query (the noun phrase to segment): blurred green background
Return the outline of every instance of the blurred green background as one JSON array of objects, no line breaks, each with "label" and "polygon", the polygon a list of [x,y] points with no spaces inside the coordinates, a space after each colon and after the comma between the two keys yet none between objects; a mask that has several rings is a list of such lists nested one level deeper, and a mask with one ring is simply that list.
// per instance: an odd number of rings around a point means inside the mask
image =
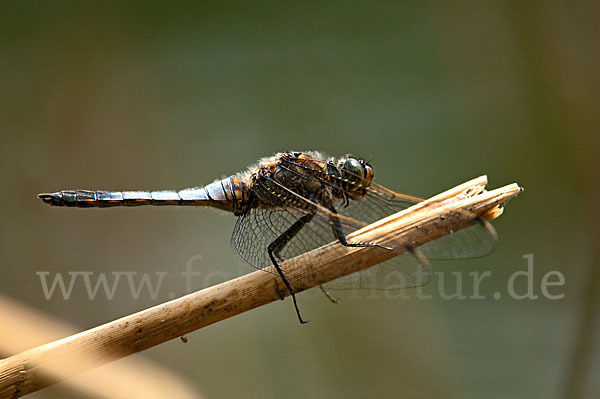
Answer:
[{"label": "blurred green background", "polygon": [[[372,160],[379,183],[401,192],[427,197],[485,172],[493,188],[516,181],[526,189],[494,224],[501,238],[495,253],[483,259],[434,263],[449,291],[456,283],[454,272],[492,271],[492,277],[481,285],[482,300],[441,299],[436,280],[423,291],[434,295],[432,300],[373,298],[366,293],[348,293],[336,307],[317,292],[299,294],[300,307],[310,324],[299,326],[290,300],[266,306],[190,334],[187,345],[177,339],[135,356],[149,358],[176,372],[209,397],[292,397],[523,398],[593,397],[599,390],[600,355],[598,321],[598,165],[600,105],[598,2],[338,2],[129,2],[97,3],[25,1],[0,4],[0,212],[0,292],[85,329],[186,293],[181,273],[192,258],[193,269],[214,277],[211,284],[252,270],[236,261],[228,245],[235,218],[209,210],[185,208],[51,209],[35,198],[36,193],[69,188],[108,189],[174,189],[200,185],[244,169],[259,158],[279,151],[316,149],[337,156],[350,153]],[[143,273],[167,272],[156,299],[144,291],[136,301],[122,284],[111,301],[101,294],[90,301],[82,284],[76,284],[69,301],[56,294],[46,301],[38,273],[137,271]],[[534,288],[539,296],[542,275],[555,270],[564,274],[566,285],[550,289],[564,299],[513,300],[505,292],[510,275],[527,267],[524,254],[534,254]],[[38,399],[72,395],[59,385],[32,395]],[[526,280],[518,279],[517,292],[527,290]],[[202,288],[200,277],[192,289]]]}]

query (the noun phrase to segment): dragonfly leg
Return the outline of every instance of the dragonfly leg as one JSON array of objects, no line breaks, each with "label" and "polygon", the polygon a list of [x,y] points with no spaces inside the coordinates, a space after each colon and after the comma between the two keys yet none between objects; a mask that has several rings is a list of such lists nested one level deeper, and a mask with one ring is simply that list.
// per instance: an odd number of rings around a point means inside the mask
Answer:
[{"label": "dragonfly leg", "polygon": [[290,294],[293,300],[294,305],[299,321],[303,324],[308,322],[303,320],[300,314],[295,295],[295,293],[282,271],[275,258],[275,256],[279,256],[280,252],[301,229],[313,218],[314,214],[309,214],[300,218],[274,241],[269,245],[267,249],[269,257]]},{"label": "dragonfly leg", "polygon": [[348,243],[345,236],[344,232],[343,232],[339,218],[337,217],[337,213],[336,209],[331,205],[328,209],[332,212],[330,216],[332,224],[333,233],[340,243],[342,245],[348,247],[378,247],[387,250],[393,250],[393,248],[376,243]]},{"label": "dragonfly leg", "polygon": [[419,275],[419,278],[425,278],[425,281],[419,280],[418,281],[417,285],[425,285],[428,283],[431,276],[431,273],[429,265],[429,261],[422,251],[415,247],[408,245],[404,245],[405,249],[413,255],[421,264],[427,272],[427,274],[423,275]]},{"label": "dragonfly leg", "polygon": [[319,287],[324,294],[331,302],[336,304],[340,302],[341,300],[342,299],[338,297],[338,298],[333,297],[325,288],[323,285],[319,285]]}]

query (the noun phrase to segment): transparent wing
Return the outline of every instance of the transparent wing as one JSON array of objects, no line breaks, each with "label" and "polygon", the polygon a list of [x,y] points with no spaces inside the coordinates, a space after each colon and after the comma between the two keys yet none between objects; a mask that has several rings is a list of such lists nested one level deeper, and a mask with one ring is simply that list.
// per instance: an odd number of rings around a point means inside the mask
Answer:
[{"label": "transparent wing", "polygon": [[[273,265],[267,253],[268,246],[273,242],[298,220],[308,213],[291,207],[286,208],[280,207],[278,208],[254,208],[238,218],[231,240],[231,246],[241,260],[258,269],[264,269]],[[335,239],[331,230],[323,228],[316,223],[311,221],[302,228],[279,253],[279,261],[289,259],[319,247]]]},{"label": "transparent wing", "polygon": [[429,259],[436,259],[440,260],[447,259],[462,259],[486,256],[495,249],[497,241],[497,235],[495,230],[489,222],[482,220],[478,220],[474,225],[465,229],[450,234],[419,247],[419,250]]},{"label": "transparent wing", "polygon": [[[282,206],[270,208],[254,208],[239,218],[234,230],[231,243],[235,253],[243,260],[256,268],[273,272],[269,267],[273,265],[268,256],[267,247],[286,231],[294,223],[305,215],[313,215],[312,220],[304,226],[282,250],[278,257],[281,262],[336,240],[333,230],[334,218],[346,236],[367,224],[342,215],[335,214],[323,207],[291,191],[276,181],[270,181],[257,188],[257,192],[267,204],[278,200]],[[406,254],[327,284],[327,288],[338,289],[370,288],[391,289],[410,287],[425,284],[429,281],[430,272],[428,266],[420,262],[412,254]]]},{"label": "transparent wing", "polygon": [[324,284],[324,287],[329,290],[370,289],[397,289],[421,286],[429,283],[431,276],[431,271],[428,265],[422,262],[415,256],[411,253],[406,253],[396,257],[367,269],[348,275]]}]

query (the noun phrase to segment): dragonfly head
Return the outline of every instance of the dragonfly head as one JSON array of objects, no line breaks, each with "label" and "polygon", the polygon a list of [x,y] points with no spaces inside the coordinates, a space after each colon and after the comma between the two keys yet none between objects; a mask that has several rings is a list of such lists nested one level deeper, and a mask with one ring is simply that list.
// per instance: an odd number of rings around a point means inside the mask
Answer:
[{"label": "dragonfly head", "polygon": [[347,156],[338,162],[338,167],[342,174],[344,190],[349,197],[354,200],[358,200],[363,197],[373,178],[374,173],[372,168],[369,163],[362,159],[358,159],[351,156]]}]

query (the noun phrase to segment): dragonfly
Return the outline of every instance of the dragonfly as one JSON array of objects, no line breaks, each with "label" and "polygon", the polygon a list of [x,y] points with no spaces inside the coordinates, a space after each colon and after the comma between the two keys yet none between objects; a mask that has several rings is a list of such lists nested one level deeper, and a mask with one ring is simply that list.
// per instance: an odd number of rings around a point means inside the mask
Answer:
[{"label": "dragonfly", "polygon": [[[374,182],[374,170],[369,161],[348,154],[337,159],[314,151],[286,151],[262,159],[245,171],[213,182],[207,185],[175,191],[131,191],[65,190],[37,195],[42,201],[52,206],[81,208],[148,205],[163,206],[167,205],[209,207],[232,213],[237,219],[231,239],[231,247],[241,260],[258,269],[273,273],[279,277],[292,298],[297,317],[301,324],[306,322],[301,316],[293,286],[280,266],[282,262],[334,241],[345,247],[375,247],[388,252],[392,247],[375,242],[349,242],[346,237],[353,232],[373,222],[423,201],[419,198],[395,192]],[[406,253],[379,264],[320,286],[330,300],[338,302],[328,291],[334,289],[399,289],[423,285],[429,282],[431,273],[427,259],[459,259],[485,256],[494,249],[497,239],[496,232],[488,222],[474,216],[473,226],[415,248],[404,242],[392,243],[407,248]]]}]

